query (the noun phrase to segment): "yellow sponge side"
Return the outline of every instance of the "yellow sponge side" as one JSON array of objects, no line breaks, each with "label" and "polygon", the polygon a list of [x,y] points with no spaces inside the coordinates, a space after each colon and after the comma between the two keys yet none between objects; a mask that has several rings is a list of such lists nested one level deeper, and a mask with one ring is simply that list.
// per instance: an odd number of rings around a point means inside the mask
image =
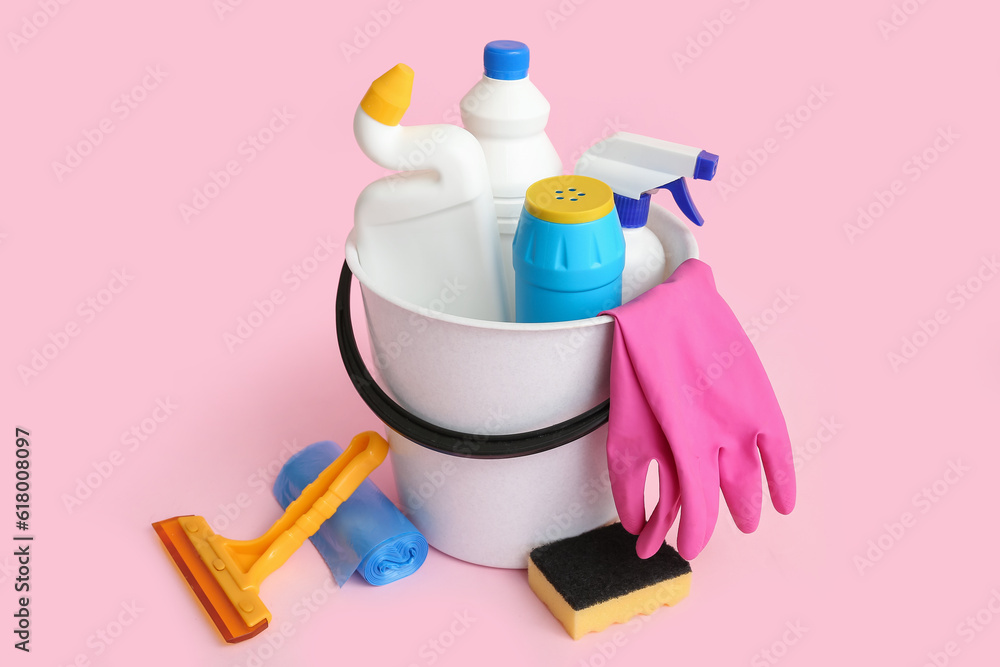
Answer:
[{"label": "yellow sponge side", "polygon": [[589,633],[603,630],[615,623],[624,623],[640,614],[650,614],[662,606],[674,606],[690,593],[691,573],[676,577],[579,611],[573,609],[529,558],[528,569],[528,579],[530,587],[571,636],[575,640]]}]

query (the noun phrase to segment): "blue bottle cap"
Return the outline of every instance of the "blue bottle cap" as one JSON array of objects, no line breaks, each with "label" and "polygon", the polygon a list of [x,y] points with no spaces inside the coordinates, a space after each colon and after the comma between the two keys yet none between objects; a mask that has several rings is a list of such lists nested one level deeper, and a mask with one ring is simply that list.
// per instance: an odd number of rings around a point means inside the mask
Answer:
[{"label": "blue bottle cap", "polygon": [[498,80],[515,80],[527,78],[530,56],[528,47],[522,42],[510,40],[497,40],[488,43],[484,50],[484,70],[487,77]]},{"label": "blue bottle cap", "polygon": [[639,228],[645,226],[648,218],[651,198],[649,193],[642,193],[639,199],[634,199],[615,193],[614,198],[615,205],[620,219],[621,227],[628,229]]}]

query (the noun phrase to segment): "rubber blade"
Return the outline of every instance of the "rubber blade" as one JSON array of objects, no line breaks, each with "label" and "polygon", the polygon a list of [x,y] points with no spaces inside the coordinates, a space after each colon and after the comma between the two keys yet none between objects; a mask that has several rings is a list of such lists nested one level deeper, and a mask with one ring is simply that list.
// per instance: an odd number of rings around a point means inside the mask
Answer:
[{"label": "rubber blade", "polygon": [[253,637],[268,627],[267,619],[253,626],[248,626],[191,543],[180,523],[187,516],[180,516],[154,523],[152,525],[167,551],[227,643],[237,643]]}]

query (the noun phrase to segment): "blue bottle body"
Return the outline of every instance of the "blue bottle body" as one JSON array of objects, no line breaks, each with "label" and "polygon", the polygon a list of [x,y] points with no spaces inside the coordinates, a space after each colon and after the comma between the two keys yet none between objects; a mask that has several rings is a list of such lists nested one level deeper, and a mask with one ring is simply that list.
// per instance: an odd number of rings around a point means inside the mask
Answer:
[{"label": "blue bottle body", "polygon": [[595,220],[578,223],[556,223],[540,219],[523,208],[513,243],[513,261],[515,273],[515,314],[517,322],[554,322],[588,318],[621,305],[622,289],[622,273],[625,263],[625,241],[617,213],[613,208],[609,213]]}]

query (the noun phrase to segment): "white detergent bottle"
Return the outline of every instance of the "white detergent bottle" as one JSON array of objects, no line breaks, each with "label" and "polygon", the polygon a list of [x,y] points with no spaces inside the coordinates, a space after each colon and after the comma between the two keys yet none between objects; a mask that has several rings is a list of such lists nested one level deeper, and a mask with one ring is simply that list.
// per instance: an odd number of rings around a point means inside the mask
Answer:
[{"label": "white detergent bottle", "polygon": [[388,295],[434,311],[483,320],[510,321],[495,212],[485,158],[477,140],[463,128],[447,124],[405,127],[399,124],[410,102],[414,71],[401,63],[374,81],[355,112],[354,135],[362,151],[379,166],[400,171],[369,184],[357,199],[353,220],[359,261],[376,287]]},{"label": "white detergent bottle", "polygon": [[719,156],[700,149],[625,132],[618,132],[590,147],[577,162],[574,173],[600,179],[611,187],[626,243],[626,256],[622,279],[622,304],[626,303],[666,279],[666,259],[662,242],[647,226],[651,195],[660,189],[669,189],[681,211],[699,227],[704,223],[689,194],[685,177],[710,181],[716,173]]},{"label": "white detergent bottle", "polygon": [[550,104],[528,77],[530,53],[526,45],[518,41],[500,40],[488,43],[484,50],[484,76],[461,100],[460,107],[463,124],[478,140],[486,157],[498,221],[508,295],[513,299],[514,276],[512,258],[512,243],[527,189],[534,182],[563,173],[562,163],[552,143],[544,132],[550,112]]}]

